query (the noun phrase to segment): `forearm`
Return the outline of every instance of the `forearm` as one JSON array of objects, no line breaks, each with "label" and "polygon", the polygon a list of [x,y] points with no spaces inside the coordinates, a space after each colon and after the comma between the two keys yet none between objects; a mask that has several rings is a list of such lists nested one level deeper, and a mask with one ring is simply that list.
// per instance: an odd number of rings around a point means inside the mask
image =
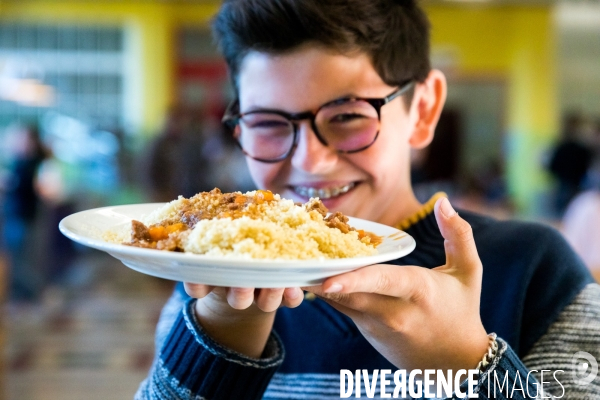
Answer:
[{"label": "forearm", "polygon": [[[186,303],[184,310],[177,318],[170,333],[166,336],[162,349],[155,362],[150,374],[140,387],[136,396],[136,400],[161,399],[195,399],[199,397],[207,399],[235,398],[254,399],[261,399],[273,374],[283,360],[284,352],[280,341],[274,334],[269,337],[261,359],[250,358],[222,346],[210,338],[198,323],[194,313],[195,299]],[[231,383],[234,376],[235,382]]]},{"label": "forearm", "polygon": [[217,343],[224,347],[251,358],[261,358],[273,326],[275,312],[264,313],[254,304],[243,310],[234,310],[225,303],[210,300],[211,293],[205,298],[197,301],[195,305],[195,315],[204,332]]}]

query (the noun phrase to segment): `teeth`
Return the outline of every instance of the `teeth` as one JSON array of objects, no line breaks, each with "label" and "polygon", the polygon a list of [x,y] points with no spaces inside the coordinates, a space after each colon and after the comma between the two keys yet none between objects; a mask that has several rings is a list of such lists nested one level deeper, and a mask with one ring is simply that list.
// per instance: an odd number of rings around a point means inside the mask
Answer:
[{"label": "teeth", "polygon": [[319,189],[311,187],[297,186],[293,188],[296,193],[303,197],[307,197],[311,198],[313,197],[317,197],[321,199],[327,199],[338,196],[347,192],[355,186],[354,182],[349,184],[341,187],[325,188],[321,188]]}]

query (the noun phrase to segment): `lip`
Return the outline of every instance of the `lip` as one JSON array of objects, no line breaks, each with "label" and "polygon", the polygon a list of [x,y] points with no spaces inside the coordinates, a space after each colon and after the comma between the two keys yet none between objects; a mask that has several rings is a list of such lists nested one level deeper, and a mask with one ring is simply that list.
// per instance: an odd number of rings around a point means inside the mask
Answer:
[{"label": "lip", "polygon": [[308,201],[312,197],[320,197],[318,196],[311,196],[308,194],[300,194],[293,188],[299,187],[307,187],[316,189],[335,188],[340,188],[345,186],[352,185],[352,187],[345,192],[329,198],[320,198],[320,199],[326,207],[331,209],[336,207],[348,194],[353,192],[360,183],[357,181],[344,182],[338,181],[334,182],[331,181],[327,182],[317,182],[298,184],[292,185],[288,185],[288,190],[297,198],[304,202]]},{"label": "lip", "polygon": [[335,187],[340,187],[345,186],[351,184],[357,184],[359,181],[328,181],[324,182],[301,182],[287,185],[292,191],[294,187],[302,186],[305,187],[310,187],[318,189],[328,188]]},{"label": "lip", "polygon": [[341,204],[345,201],[347,197],[353,193],[357,186],[355,186],[347,192],[336,197],[334,197],[327,199],[321,199],[322,202],[327,209],[331,212],[340,211]]}]

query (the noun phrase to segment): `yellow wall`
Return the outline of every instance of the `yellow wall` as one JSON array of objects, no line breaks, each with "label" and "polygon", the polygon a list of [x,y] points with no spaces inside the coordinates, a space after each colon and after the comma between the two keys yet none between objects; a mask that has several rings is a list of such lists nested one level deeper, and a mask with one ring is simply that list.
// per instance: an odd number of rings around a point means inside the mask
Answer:
[{"label": "yellow wall", "polygon": [[173,66],[176,28],[182,24],[191,24],[206,25],[218,6],[207,4],[192,5],[170,4],[166,2],[145,2],[123,1],[119,2],[41,1],[9,1],[2,3],[0,19],[71,24],[119,24],[126,27],[134,46],[139,44],[139,47],[132,48],[133,56],[127,55],[128,62],[135,63],[136,77],[136,97],[141,98],[139,121],[137,125],[142,132],[154,132],[162,125],[166,112],[174,97],[174,75]]},{"label": "yellow wall", "polygon": [[432,23],[432,45],[434,52],[436,48],[456,48],[455,64],[456,72],[461,76],[502,76],[507,83],[506,128],[508,182],[510,191],[519,209],[524,212],[533,212],[539,195],[547,190],[546,175],[541,164],[542,153],[553,139],[559,129],[559,115],[558,111],[554,28],[552,20],[552,8],[543,6],[469,6],[432,5],[426,8]]},{"label": "yellow wall", "polygon": [[[542,6],[432,5],[426,7],[432,23],[432,48],[452,48],[457,50],[456,69],[461,76],[501,76],[507,84],[506,125],[507,129],[509,189],[523,212],[531,210],[538,194],[546,189],[545,176],[540,165],[540,153],[554,137],[558,129],[557,84],[555,74],[555,47],[551,8]],[[131,63],[137,74],[136,92],[142,100],[139,106],[139,125],[143,132],[155,132],[163,122],[166,112],[174,97],[173,56],[176,28],[181,25],[206,24],[217,8],[219,2],[193,5],[130,1],[112,2],[57,2],[47,0],[43,1],[2,1],[0,18],[68,23],[93,23],[122,24],[130,30],[133,41]]]}]

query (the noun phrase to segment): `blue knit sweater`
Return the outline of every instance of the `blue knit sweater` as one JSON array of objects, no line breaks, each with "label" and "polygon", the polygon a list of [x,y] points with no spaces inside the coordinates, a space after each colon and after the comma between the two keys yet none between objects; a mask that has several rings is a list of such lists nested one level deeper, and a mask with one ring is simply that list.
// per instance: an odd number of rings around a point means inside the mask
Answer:
[{"label": "blue knit sweater", "polygon": [[[174,297],[186,302],[165,338],[150,375],[140,388],[137,399],[212,399],[339,398],[340,370],[375,369],[396,369],[368,343],[351,320],[319,299],[305,301],[296,309],[278,309],[273,333],[260,360],[250,359],[220,346],[205,335],[193,314],[193,299],[187,299],[180,284]],[[494,361],[494,368],[501,377],[508,370],[510,378],[519,369],[521,377],[527,376],[528,370],[521,360],[550,328],[559,315],[592,280],[588,271],[557,231],[542,225],[511,221],[499,221],[460,210],[460,215],[471,224],[480,257],[484,267],[481,303],[481,317],[486,331],[498,333],[501,351]],[[406,230],[417,242],[416,251],[392,263],[400,265],[418,265],[429,269],[445,263],[444,240],[440,233],[433,212]],[[483,389],[487,383],[483,376],[480,398],[488,398]],[[519,398],[519,390],[513,398]]]}]

